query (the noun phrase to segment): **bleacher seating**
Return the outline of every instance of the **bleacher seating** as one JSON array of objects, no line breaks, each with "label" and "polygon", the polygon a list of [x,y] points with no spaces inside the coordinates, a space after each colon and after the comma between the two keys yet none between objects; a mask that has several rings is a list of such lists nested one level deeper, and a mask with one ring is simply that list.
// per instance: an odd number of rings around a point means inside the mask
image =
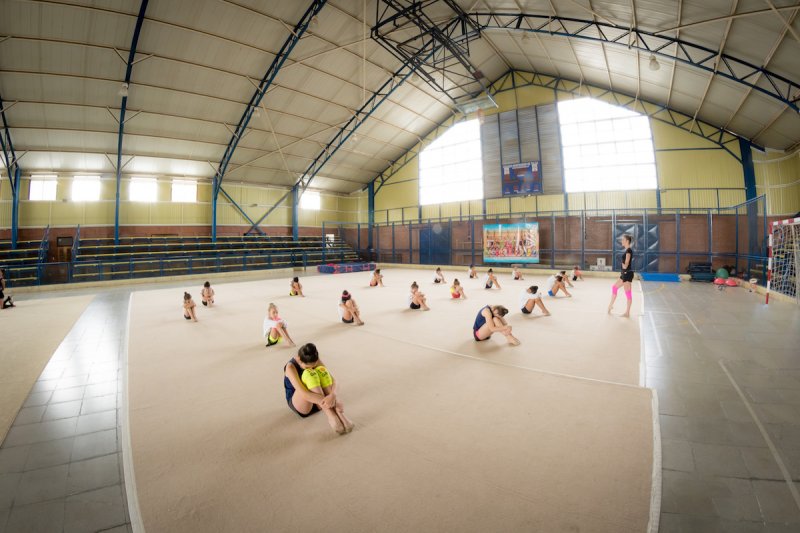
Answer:
[{"label": "bleacher seating", "polygon": [[72,272],[72,281],[88,281],[174,275],[315,265],[330,262],[359,261],[358,255],[342,241],[327,242],[325,246],[319,237],[301,237],[295,242],[291,237],[263,236],[222,236],[214,244],[209,236],[189,237],[166,236],[162,237],[122,237],[116,245],[112,238],[80,238],[75,248]]},{"label": "bleacher seating", "polygon": [[42,240],[28,240],[26,241],[17,241],[17,249],[12,249],[11,241],[0,241],[0,267],[4,272],[7,287],[23,286],[28,285],[35,285],[39,279],[39,264],[42,252],[41,247]]}]

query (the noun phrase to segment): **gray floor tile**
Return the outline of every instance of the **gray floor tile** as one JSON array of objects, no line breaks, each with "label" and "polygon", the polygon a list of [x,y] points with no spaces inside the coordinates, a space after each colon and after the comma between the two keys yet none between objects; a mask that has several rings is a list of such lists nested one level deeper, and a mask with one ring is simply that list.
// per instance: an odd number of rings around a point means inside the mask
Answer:
[{"label": "gray floor tile", "polygon": [[26,400],[23,405],[23,407],[27,407],[38,406],[47,404],[50,399],[52,392],[48,391],[43,391],[29,394]]},{"label": "gray floor tile", "polygon": [[107,486],[120,483],[119,454],[111,454],[109,455],[95,458],[83,461],[74,462],[69,465],[69,475],[67,479],[67,489],[69,494],[74,494]]},{"label": "gray floor tile", "polygon": [[749,474],[741,455],[740,449],[736,447],[711,444],[692,443],[693,454],[697,471],[703,474],[716,476],[737,477],[747,477]]},{"label": "gray floor tile", "polygon": [[662,439],[688,440],[689,436],[688,429],[688,421],[686,417],[680,417],[668,415],[660,415],[659,422]]},{"label": "gray floor tile", "polygon": [[723,519],[737,521],[763,521],[758,500],[754,494],[736,494],[738,495],[712,497],[712,500],[718,515]]},{"label": "gray floor tile", "polygon": [[6,524],[8,517],[10,514],[10,509],[0,509],[0,533],[5,533],[6,529]]},{"label": "gray floor tile", "polygon": [[77,422],[77,418],[69,418],[14,427],[10,429],[3,444],[6,447],[28,444],[69,437],[74,435]]},{"label": "gray floor tile", "polygon": [[78,461],[118,452],[117,429],[111,429],[98,432],[86,434],[75,437],[72,452],[72,461]]},{"label": "gray floor tile", "polygon": [[79,416],[78,418],[76,434],[94,433],[98,431],[116,428],[117,422],[117,410],[112,410],[110,411],[106,411]]},{"label": "gray floor tile", "polygon": [[664,469],[691,472],[695,470],[694,460],[691,446],[689,442],[682,440],[676,440],[662,439],[662,466]]},{"label": "gray floor tile", "polygon": [[27,407],[20,410],[14,420],[13,425],[23,425],[33,423],[40,422],[47,407],[46,405],[40,405],[42,406]]},{"label": "gray floor tile", "polygon": [[131,533],[131,529],[130,529],[129,525],[122,525],[110,529],[106,529],[101,531],[100,533]]},{"label": "gray floor tile", "polygon": [[58,419],[76,417],[80,412],[81,404],[81,400],[75,400],[66,402],[56,403],[48,405],[43,417],[43,420],[56,420]]},{"label": "gray floor tile", "polygon": [[88,378],[88,372],[84,373],[86,374],[81,374],[73,376],[63,377],[58,381],[57,389],[64,389],[76,387],[86,385]]},{"label": "gray floor tile", "polygon": [[124,509],[122,492],[119,485],[83,493],[67,498],[65,508],[64,533],[82,533],[88,531],[103,531],[126,523],[126,518]]},{"label": "gray floor tile", "polygon": [[112,382],[98,383],[86,386],[86,398],[104,396],[117,393],[117,381]]},{"label": "gray floor tile", "polygon": [[15,507],[11,511],[6,526],[6,533],[59,533],[63,531],[64,508],[64,503],[62,499],[57,501],[45,502]]},{"label": "gray floor tile", "polygon": [[19,483],[22,477],[22,473],[7,473],[5,474],[0,474],[0,509],[6,509],[11,507],[14,501]]},{"label": "gray floor tile", "polygon": [[740,450],[746,466],[752,478],[766,480],[776,480],[781,481],[784,479],[776,460],[771,451],[767,448],[756,448],[742,447]]},{"label": "gray floor tile", "polygon": [[24,446],[19,446],[0,449],[0,474],[15,472],[22,472],[24,469],[30,447],[29,445],[22,445]]},{"label": "gray floor tile", "polygon": [[66,494],[66,482],[68,470],[67,464],[24,472],[19,483],[15,500],[15,506],[35,503],[58,498],[63,498]]},{"label": "gray floor tile", "polygon": [[735,422],[743,422],[745,423],[753,421],[752,416],[746,406],[738,397],[736,400],[722,400],[721,405],[725,418],[730,421]]},{"label": "gray floor tile", "polygon": [[791,495],[788,486],[785,481],[754,481],[753,486],[760,504],[764,518],[768,522],[800,524],[800,511]]},{"label": "gray floor tile", "polygon": [[31,392],[38,392],[53,391],[56,387],[58,382],[57,378],[52,380],[40,380],[34,383]]},{"label": "gray floor tile", "polygon": [[31,445],[25,469],[31,470],[69,463],[74,439],[71,437],[69,438],[43,442]]},{"label": "gray floor tile", "polygon": [[78,400],[82,399],[85,392],[85,387],[82,386],[65,389],[60,389],[53,391],[50,403],[66,402]]},{"label": "gray floor tile", "polygon": [[116,409],[117,407],[117,394],[110,394],[110,395],[86,398],[83,401],[81,408],[80,414],[84,415],[99,412]]},{"label": "gray floor tile", "polygon": [[93,371],[89,376],[88,384],[94,384],[105,383],[118,380],[118,371]]}]

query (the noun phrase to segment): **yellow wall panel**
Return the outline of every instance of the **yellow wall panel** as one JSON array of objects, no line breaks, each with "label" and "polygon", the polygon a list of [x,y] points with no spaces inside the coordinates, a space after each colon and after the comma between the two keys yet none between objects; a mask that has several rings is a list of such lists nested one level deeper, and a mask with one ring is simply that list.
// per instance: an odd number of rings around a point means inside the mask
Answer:
[{"label": "yellow wall panel", "polygon": [[657,206],[655,191],[629,191],[627,200],[629,208],[656,208]]},{"label": "yellow wall panel", "polygon": [[539,195],[537,198],[539,212],[560,211],[564,209],[563,195]]}]

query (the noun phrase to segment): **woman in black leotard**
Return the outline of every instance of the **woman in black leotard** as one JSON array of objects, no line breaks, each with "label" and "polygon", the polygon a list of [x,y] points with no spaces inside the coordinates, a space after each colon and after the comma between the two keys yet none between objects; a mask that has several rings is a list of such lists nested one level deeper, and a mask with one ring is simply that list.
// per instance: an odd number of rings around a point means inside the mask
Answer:
[{"label": "woman in black leotard", "polygon": [[631,248],[632,238],[630,234],[623,234],[621,240],[625,250],[622,261],[620,278],[616,282],[612,288],[612,297],[608,309],[608,313],[610,314],[616,299],[619,288],[624,287],[627,304],[626,310],[622,317],[630,317],[630,310],[632,302],[632,283],[634,275],[633,266],[633,253]]}]

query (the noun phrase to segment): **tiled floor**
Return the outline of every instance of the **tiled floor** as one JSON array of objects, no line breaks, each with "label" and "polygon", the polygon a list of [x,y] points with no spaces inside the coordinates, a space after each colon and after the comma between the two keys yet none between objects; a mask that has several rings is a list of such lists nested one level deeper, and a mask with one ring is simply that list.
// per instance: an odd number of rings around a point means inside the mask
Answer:
[{"label": "tiled floor", "polygon": [[[644,328],[648,385],[658,390],[663,457],[661,532],[768,531],[800,531],[800,501],[796,500],[775,456],[779,457],[796,488],[800,479],[800,307],[788,304],[763,305],[763,298],[739,288],[719,291],[711,285],[686,283],[672,284],[646,283]],[[759,428],[759,422],[774,446],[774,452]]]},{"label": "tiled floor", "polygon": [[0,533],[25,532],[130,532],[122,472],[120,415],[122,383],[123,345],[127,323],[129,292],[113,291],[98,294],[65,338],[33,387],[0,449]]},{"label": "tiled floor", "polygon": [[[761,299],[741,289],[716,290],[712,285],[645,283],[646,307],[643,332],[646,347],[647,383],[658,391],[663,455],[661,533],[684,532],[800,532],[800,503],[789,489],[786,473],[800,490],[800,307],[789,305],[761,306]],[[25,403],[0,450],[0,533],[23,531],[130,532],[122,474],[120,417],[124,334],[127,320],[129,291],[123,290],[100,291],[55,353]]]}]

